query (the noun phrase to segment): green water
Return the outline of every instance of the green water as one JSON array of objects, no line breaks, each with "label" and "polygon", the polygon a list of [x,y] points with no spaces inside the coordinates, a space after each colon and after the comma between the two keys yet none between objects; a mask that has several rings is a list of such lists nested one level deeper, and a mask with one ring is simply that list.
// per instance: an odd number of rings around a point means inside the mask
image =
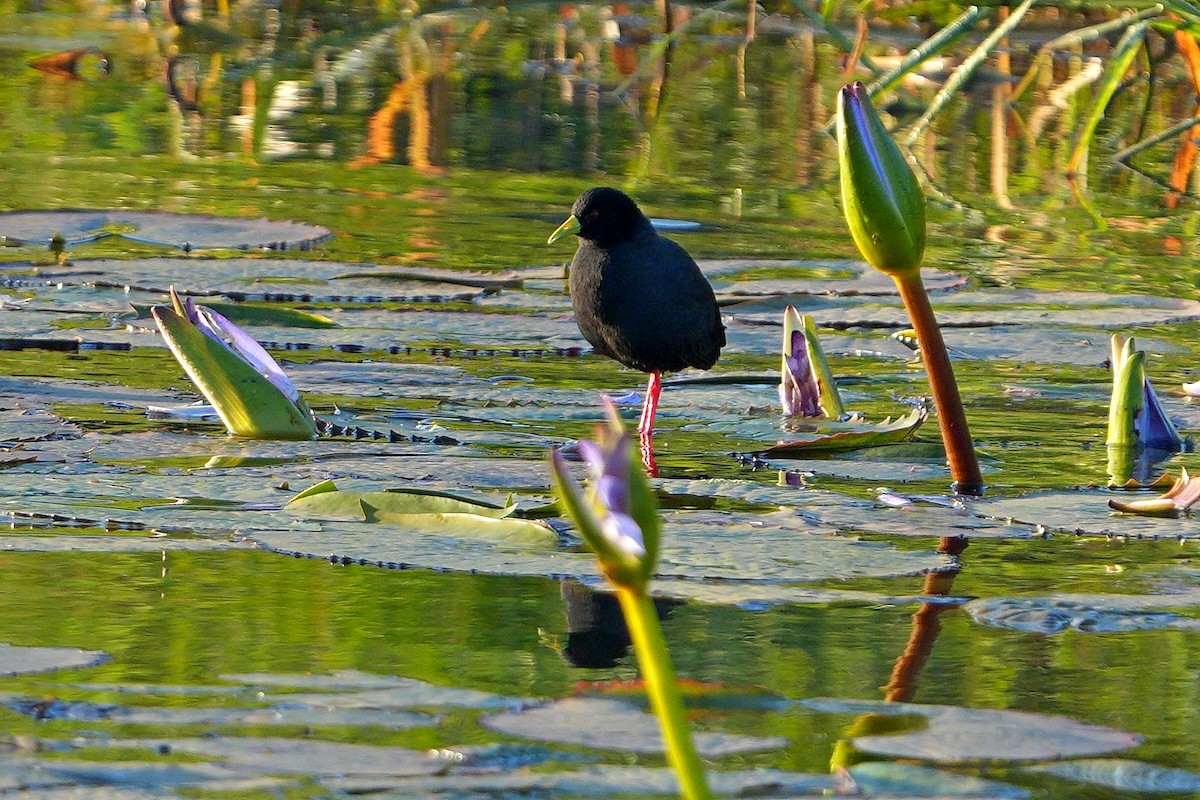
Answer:
[{"label": "green water", "polygon": [[[334,4],[237,8],[228,24],[206,5],[204,24],[173,30],[154,7],[146,20],[113,3],[84,11],[56,3],[0,3],[0,210],[121,209],[305,222],[334,233],[311,252],[253,253],[249,256],[495,272],[566,263],[570,250],[543,244],[581,190],[598,183],[625,187],[651,216],[701,222],[700,231],[671,234],[699,259],[741,259],[737,280],[837,280],[858,274],[838,204],[833,142],[823,131],[840,81],[835,47],[807,30],[761,33],[744,51],[744,93],[738,89],[744,9],[709,17],[673,49],[662,107],[653,115],[653,63],[620,104],[610,92],[622,80],[593,6],[565,33],[567,64],[554,62],[558,9],[539,5],[445,11],[412,19],[389,4],[349,10]],[[63,353],[34,349],[0,352],[3,408],[43,407],[78,425],[100,448],[37,464],[7,463],[9,512],[51,475],[81,488],[61,510],[79,521],[49,520],[44,496],[0,540],[0,643],[104,650],[112,659],[92,668],[0,679],[0,691],[26,696],[187,707],[201,700],[121,695],[121,685],[211,686],[236,673],[327,673],[350,669],[523,698],[568,697],[581,681],[635,680],[635,661],[618,649],[615,666],[579,669],[563,657],[573,632],[558,579],[379,568],[251,550],[118,552],[33,552],[22,539],[103,534],[93,509],[106,503],[125,522],[167,494],[185,498],[242,482],[255,503],[284,480],[294,492],[326,476],[384,486],[425,451],[283,451],[251,445],[231,456],[217,425],[162,424],[104,399],[125,391],[184,400],[191,389],[171,356],[143,334],[128,351]],[[1113,151],[1187,116],[1192,100],[1177,62],[1150,96],[1139,83],[1118,94],[1093,144],[1086,184],[1076,196],[1062,174],[1082,96],[1032,142],[1020,134],[1029,100],[996,132],[987,88],[963,95],[916,147],[935,185],[927,266],[969,276],[964,292],[934,295],[939,313],[964,315],[948,332],[967,412],[993,498],[1105,483],[1106,335],[1116,329],[1151,342],[1151,374],[1173,411],[1200,423],[1177,387],[1195,378],[1200,314],[1188,308],[1117,328],[1114,317],[1146,301],[1196,301],[1197,210],[1191,198],[1167,211],[1159,184],[1110,164]],[[945,608],[920,667],[897,687],[927,577],[884,572],[848,581],[818,574],[802,584],[832,593],[817,602],[674,602],[663,624],[680,675],[748,697],[884,699],[934,704],[1053,713],[1142,735],[1143,745],[1114,756],[1193,771],[1200,760],[1200,633],[1185,624],[1119,632],[1031,633],[981,624],[956,604]],[[288,368],[309,377],[333,363],[431,374],[443,382],[324,381],[306,394],[317,413],[344,411],[385,428],[432,419],[495,465],[493,479],[462,487],[545,496],[545,445],[587,435],[600,412],[587,393],[635,389],[643,377],[588,354],[567,359],[518,324],[525,317],[562,323],[561,289],[545,278],[509,307],[475,300],[295,304],[345,322],[357,311],[422,312],[392,332],[414,352],[314,350],[284,352]],[[1046,538],[973,538],[948,593],[958,598],[1164,595],[1158,606],[1195,623],[1195,602],[1169,598],[1195,586],[1196,523],[1186,518],[1156,541],[1121,538],[1050,531]],[[656,456],[664,479],[722,478],[768,488],[778,475],[729,456],[755,448],[734,426],[775,401],[773,385],[740,385],[731,396],[697,393],[694,413],[665,395]],[[426,728],[124,725],[113,721],[40,721],[0,708],[0,754],[15,737],[167,737],[207,733],[282,735],[423,749],[509,741],[480,724],[477,710],[454,709]],[[713,761],[721,770],[760,767],[826,774],[837,743],[855,727],[855,714],[822,714],[789,702],[767,707],[702,707],[695,719],[703,729],[785,738],[782,746]],[[928,393],[921,368],[889,347],[890,318],[867,298],[847,312],[853,341],[832,349],[831,364],[856,408],[874,420],[905,411],[895,399]],[[905,477],[908,458],[866,452],[807,479],[810,486],[862,502],[884,486],[906,493],[946,493],[932,420],[918,433],[927,472]],[[0,248],[6,277],[28,279],[103,258],[129,259],[179,256],[177,249],[112,237],[69,247],[67,268],[40,247]],[[777,327],[738,324],[748,311],[725,307],[740,338],[724,355],[715,373],[762,375],[777,368]],[[1019,772],[1001,761],[959,770],[1022,785],[1041,798],[1142,796]],[[30,68],[33,58],[90,44],[105,50],[112,73],[74,80]],[[422,318],[481,310],[528,355],[490,354],[451,322],[425,325]],[[871,511],[858,511],[838,532],[932,558],[941,530],[893,535],[870,526]],[[707,498],[664,487],[670,509],[767,512],[774,504],[730,494]],[[65,337],[124,330],[112,313],[66,308],[52,326]],[[602,763],[662,766],[662,759],[562,745],[566,752]],[[1158,180],[1169,176],[1174,139],[1138,160]],[[303,83],[302,100],[271,118],[267,110],[286,80]],[[54,289],[14,283],[10,299],[54,303]],[[338,57],[373,40],[363,65],[338,72]],[[872,32],[872,49],[912,46],[903,33]],[[65,378],[101,387],[85,397],[46,388]],[[228,540],[208,523],[166,537]],[[587,74],[595,51],[601,89],[557,73]],[[1118,297],[1089,313],[1074,291]],[[884,464],[888,478],[862,479],[861,463]],[[1032,330],[1005,352],[999,333]],[[312,782],[288,790],[321,797],[330,790]],[[1040,292],[980,301],[979,291]],[[993,325],[998,308],[1028,318]],[[1010,385],[1044,392],[1039,397],[1004,392]],[[635,9],[648,27],[656,26],[652,8]],[[994,170],[996,149],[1008,153],[1007,169]],[[366,331],[347,324],[341,346]],[[471,393],[495,386],[495,405]],[[1164,468],[1195,467],[1185,453]],[[161,76],[175,69],[175,97]]]}]

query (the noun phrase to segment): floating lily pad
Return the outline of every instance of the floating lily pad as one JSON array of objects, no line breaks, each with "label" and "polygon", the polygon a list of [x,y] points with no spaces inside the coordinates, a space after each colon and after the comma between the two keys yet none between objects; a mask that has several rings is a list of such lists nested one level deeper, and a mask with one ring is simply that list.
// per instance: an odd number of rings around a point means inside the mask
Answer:
[{"label": "floating lily pad", "polygon": [[[933,296],[931,300],[940,326],[944,328],[1002,326],[1032,324],[1114,329],[1183,322],[1200,319],[1200,301],[1180,298],[1165,298],[1142,295],[1109,295],[1093,292],[1042,292],[1034,290],[982,290]],[[906,329],[912,325],[898,298],[842,298],[835,302],[806,303],[804,297],[774,296],[770,298],[741,303],[724,311],[744,320],[771,325],[780,324],[775,317],[790,303],[811,316],[820,327]]]},{"label": "floating lily pad", "polygon": [[959,797],[1024,798],[1030,795],[1029,791],[1020,787],[956,773],[910,764],[892,762],[876,761],[857,764],[846,769],[861,792],[871,796],[885,794],[901,797],[918,797],[925,798],[933,796]]},{"label": "floating lily pad", "polygon": [[259,707],[183,708],[100,704],[87,701],[43,700],[16,697],[4,700],[2,704],[9,709],[42,720],[63,720],[82,721],[105,720],[126,724],[224,726],[367,726],[396,730],[435,725],[438,720],[428,715],[389,709],[347,709],[328,707],[302,707],[293,703]]},{"label": "floating lily pad", "polygon": [[1048,774],[1063,779],[1087,783],[1126,792],[1151,793],[1188,793],[1200,791],[1200,773],[1154,765],[1136,761],[1113,759],[1085,759],[1024,767],[1024,771]]},{"label": "floating lily pad", "polygon": [[261,673],[222,675],[222,680],[235,681],[252,686],[266,686],[326,690],[319,694],[298,693],[278,694],[271,699],[293,706],[347,710],[354,709],[406,709],[416,707],[449,707],[486,708],[509,707],[522,701],[490,693],[452,687],[445,687],[410,678],[368,675],[354,671],[342,671],[328,676]]},{"label": "floating lily pad", "polygon": [[1120,499],[1149,498],[1162,492],[1139,493],[1119,491],[1115,492],[1101,490],[1081,491],[1040,492],[1013,498],[1000,498],[975,502],[973,506],[977,513],[999,518],[1006,518],[1042,526],[1046,529],[1082,535],[1120,536],[1134,538],[1200,538],[1200,519],[1190,517],[1180,518],[1158,518],[1115,513],[1109,507],[1107,501],[1115,497]]},{"label": "floating lily pad", "polygon": [[1046,597],[998,597],[973,600],[964,607],[975,621],[990,626],[1046,635],[1056,634],[1069,629],[1082,633],[1114,633],[1158,629],[1200,630],[1200,620],[1157,609],[1200,605],[1200,591],[1162,595],[1065,595]]},{"label": "floating lily pad", "polygon": [[1,409],[0,414],[0,442],[10,443],[39,441],[40,440],[77,438],[83,433],[78,426],[68,423],[59,416],[38,409]]},{"label": "floating lily pad", "polygon": [[[38,297],[63,297],[73,301],[91,298],[98,300],[119,296],[102,290],[164,295],[172,285],[181,294],[204,297],[223,296],[234,301],[272,304],[283,303],[357,303],[432,302],[475,299],[503,288],[520,288],[523,280],[516,272],[480,273],[430,268],[397,270],[368,264],[293,259],[153,257],[134,261],[113,259],[74,259],[71,264],[40,268],[32,275],[15,275],[9,282],[16,288],[34,291]],[[87,293],[63,292],[63,287],[87,287]]]},{"label": "floating lily pad", "polygon": [[109,654],[99,651],[92,651],[63,647],[22,647],[0,642],[0,675],[14,675],[72,669],[95,666],[109,659]]},{"label": "floating lily pad", "polygon": [[[679,796],[679,787],[673,771],[666,768],[600,765],[571,770],[540,772],[523,770],[490,774],[464,774],[456,770],[447,775],[404,779],[401,783],[361,779],[324,779],[322,785],[355,794],[393,790],[385,796],[390,800],[436,800],[447,796],[469,798],[520,796],[615,797]],[[706,774],[712,791],[720,797],[746,797],[809,796],[834,788],[834,780],[827,774],[803,774],[771,769],[727,770],[709,769]]]},{"label": "floating lily pad", "polygon": [[[895,282],[888,276],[859,261],[821,262],[760,260],[744,262],[700,260],[699,264],[716,288],[719,302],[727,304],[754,297],[806,295],[824,296],[835,295],[899,295]],[[923,282],[929,292],[943,292],[962,288],[968,284],[969,276],[927,267],[921,273]],[[781,277],[753,279],[739,278],[739,273],[752,270],[785,273]],[[798,274],[787,275],[789,269]]]},{"label": "floating lily pad", "polygon": [[58,210],[54,211],[23,211],[0,213],[0,236],[46,246],[56,234],[61,235],[69,246],[116,234],[135,241],[164,245],[184,249],[186,245],[193,249],[270,249],[308,248],[332,236],[328,229],[296,222],[246,219],[149,211],[111,210]]},{"label": "floating lily pad", "polygon": [[113,739],[109,745],[141,746],[156,749],[165,746],[172,751],[218,758],[218,764],[236,769],[269,774],[299,774],[315,776],[328,775],[383,775],[399,777],[436,774],[444,769],[444,765],[426,753],[402,748],[267,737],[213,737],[200,739],[179,739],[160,742],[123,742]]},{"label": "floating lily pad", "polygon": [[925,728],[889,735],[855,736],[853,744],[864,752],[896,758],[906,758],[948,763],[1001,760],[1022,761],[1057,759],[1094,755],[1133,748],[1141,742],[1140,736],[1059,716],[1004,710],[963,708],[950,706],[823,699],[803,701],[804,706],[820,711],[851,714],[918,715],[926,719]]},{"label": "floating lily pad", "polygon": [[[164,788],[187,787],[206,791],[230,793],[279,790],[283,784],[282,780],[261,777],[247,778],[244,773],[216,764],[162,764],[130,762],[119,763],[58,760],[42,762],[44,771],[93,787],[97,785],[127,789],[158,790]],[[99,798],[105,798],[104,789],[100,789]]]},{"label": "floating lily pad", "polygon": [[[833,422],[827,421],[810,424],[806,421],[785,421],[781,427],[776,420],[770,427],[777,442],[762,451],[766,455],[783,456],[822,451],[840,451],[871,447],[905,441],[911,437],[927,418],[927,413],[922,409],[916,409],[904,415],[876,423]],[[762,437],[751,435],[758,430],[749,424],[737,426],[736,433],[741,436]]]},{"label": "floating lily pad", "polygon": [[[804,518],[790,511],[772,515],[696,512],[675,512],[664,515],[664,529],[671,533],[665,540],[658,574],[674,580],[660,587],[676,596],[689,597],[689,582],[721,580],[778,584],[785,599],[791,583],[869,576],[917,574],[946,567],[950,562],[935,553],[904,552],[882,543],[870,543],[808,532]],[[520,551],[466,538],[451,540],[414,534],[403,537],[352,523],[322,522],[324,531],[260,530],[246,533],[267,548],[287,554],[302,554],[375,564],[500,574],[577,578],[598,582],[600,573],[591,554],[552,549]],[[697,583],[697,591],[705,591],[703,584]]]},{"label": "floating lily pad", "polygon": [[[485,727],[508,735],[623,752],[650,753],[665,752],[659,724],[655,717],[623,702],[596,698],[568,698],[534,708],[485,717],[480,721]],[[698,731],[693,734],[697,749],[701,755],[711,758],[734,754],[780,748],[787,743],[782,737],[764,738],[732,734],[721,734]]]}]

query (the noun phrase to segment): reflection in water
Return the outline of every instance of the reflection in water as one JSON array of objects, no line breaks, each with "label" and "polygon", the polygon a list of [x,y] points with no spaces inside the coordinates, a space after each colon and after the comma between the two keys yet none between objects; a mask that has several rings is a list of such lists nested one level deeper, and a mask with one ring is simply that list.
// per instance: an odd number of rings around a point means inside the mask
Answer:
[{"label": "reflection in water", "polygon": [[[564,660],[573,667],[593,669],[615,667],[627,654],[632,641],[615,595],[590,589],[575,579],[560,580],[560,589],[566,612],[567,628],[567,640],[562,652]],[[660,620],[667,619],[673,608],[682,605],[682,601],[659,598],[653,601]]]},{"label": "reflection in water", "polygon": [[[945,612],[959,607],[959,603],[925,601],[912,616],[912,631],[903,653],[895,662],[890,679],[885,687],[885,701],[890,702],[912,702],[918,686],[917,681],[929,658],[942,628],[939,618]],[[951,593],[955,579],[961,570],[961,565],[956,565],[954,569],[931,573],[926,576],[922,594],[926,596],[946,596]],[[967,537],[944,537],[939,542],[937,552],[958,557],[969,547]]]}]

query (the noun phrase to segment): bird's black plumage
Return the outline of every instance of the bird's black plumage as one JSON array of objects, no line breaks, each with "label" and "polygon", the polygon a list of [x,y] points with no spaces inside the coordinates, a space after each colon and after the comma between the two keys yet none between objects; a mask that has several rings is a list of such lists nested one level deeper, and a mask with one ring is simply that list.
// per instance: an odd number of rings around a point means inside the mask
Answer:
[{"label": "bird's black plumage", "polygon": [[706,369],[713,366],[727,340],[713,290],[691,256],[679,244],[659,235],[632,199],[617,189],[602,187],[588,190],[577,199],[571,212],[578,222],[579,246],[571,265],[569,287],[577,324],[595,351],[630,367],[647,372],[677,371],[689,366]]}]

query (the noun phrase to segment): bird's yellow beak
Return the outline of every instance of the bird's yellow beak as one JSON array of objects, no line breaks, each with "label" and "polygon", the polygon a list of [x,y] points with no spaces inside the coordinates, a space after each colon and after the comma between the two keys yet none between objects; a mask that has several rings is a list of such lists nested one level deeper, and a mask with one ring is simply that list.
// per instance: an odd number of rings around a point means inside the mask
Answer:
[{"label": "bird's yellow beak", "polygon": [[552,244],[569,234],[574,234],[579,232],[581,226],[579,220],[572,214],[555,230],[547,240],[547,244]]}]

